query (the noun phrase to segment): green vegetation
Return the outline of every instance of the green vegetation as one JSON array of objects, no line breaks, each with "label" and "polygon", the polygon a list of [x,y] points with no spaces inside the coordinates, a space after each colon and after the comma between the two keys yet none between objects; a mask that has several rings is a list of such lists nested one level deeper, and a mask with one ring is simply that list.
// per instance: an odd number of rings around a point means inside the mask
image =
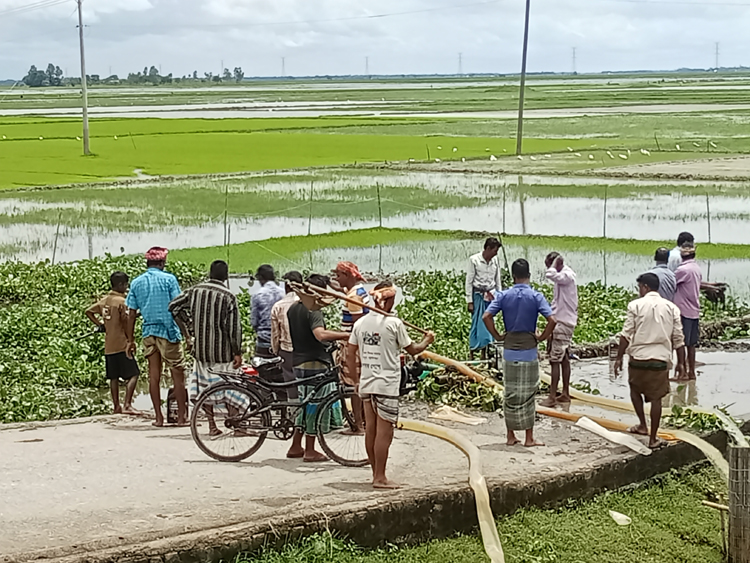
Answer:
[{"label": "green vegetation", "polygon": [[[104,335],[88,336],[94,329],[83,313],[94,301],[109,290],[109,275],[116,270],[122,270],[134,277],[146,269],[142,259],[134,258],[107,258],[80,263],[51,266],[48,262],[31,265],[14,262],[0,263],[0,371],[0,422],[15,422],[79,417],[108,412],[109,408],[96,390],[106,385],[104,374]],[[172,261],[169,267],[183,285],[190,285],[199,279],[201,272],[190,265]]]},{"label": "green vegetation", "polygon": [[[439,158],[438,146],[454,146],[452,137],[357,135],[322,135],[307,131],[313,120],[303,120],[304,132],[271,132],[257,129],[252,120],[187,120],[135,119],[109,120],[104,128],[111,136],[95,138],[92,144],[93,157],[83,157],[71,120],[65,120],[65,134],[58,132],[54,122],[24,122],[17,120],[0,122],[0,166],[4,171],[0,187],[31,186],[100,181],[135,177],[136,168],[149,175],[185,175],[296,168],[418,159]],[[462,139],[462,151],[443,157],[456,159],[486,155],[486,147],[499,154],[513,150],[514,139],[473,137]],[[587,140],[529,139],[527,149],[532,152],[564,151],[566,146],[587,147],[592,143]],[[291,128],[296,120],[280,120],[283,128]],[[45,137],[45,133],[54,128],[53,138]],[[92,130],[96,131],[99,122],[93,119]],[[321,118],[317,124],[324,126],[328,120]]]},{"label": "green vegetation", "polygon": [[[712,468],[704,468],[698,471],[676,472],[656,478],[638,487],[599,495],[592,500],[582,501],[569,500],[565,505],[554,509],[523,509],[511,516],[499,519],[497,524],[506,559],[510,563],[719,563],[723,561],[719,516],[711,509],[702,506],[701,500],[717,500],[717,494],[725,495],[725,486]],[[485,563],[487,557],[477,536],[460,536],[445,540],[436,540],[412,547],[391,545],[377,550],[366,550],[349,541],[334,538],[329,534],[319,534],[288,545],[280,550],[267,549],[259,554],[238,557],[234,563],[350,563]],[[608,514],[610,509],[628,515],[634,521],[628,526],[618,526]]]}]

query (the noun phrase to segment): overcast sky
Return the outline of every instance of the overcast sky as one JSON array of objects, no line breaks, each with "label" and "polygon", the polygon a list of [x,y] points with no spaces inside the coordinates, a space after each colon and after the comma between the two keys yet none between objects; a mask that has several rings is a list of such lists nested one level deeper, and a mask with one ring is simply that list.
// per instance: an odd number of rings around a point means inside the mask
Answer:
[{"label": "overcast sky", "polygon": [[[286,73],[292,75],[364,73],[366,56],[371,74],[432,73],[457,73],[459,52],[463,53],[463,72],[517,72],[520,67],[524,0],[84,0],[88,73],[106,75],[111,72],[122,76],[150,65],[161,66],[163,73],[219,72],[223,60],[224,67],[242,66],[247,76],[273,76],[281,74],[281,57],[286,57]],[[750,0],[532,0],[529,71],[572,71],[572,48],[577,47],[577,71],[713,67],[715,42],[720,41],[721,66],[750,65]],[[21,78],[32,64],[44,67],[50,61],[75,76],[79,71],[75,0],[0,0],[0,78]],[[16,8],[41,3],[41,8],[23,12]]]}]

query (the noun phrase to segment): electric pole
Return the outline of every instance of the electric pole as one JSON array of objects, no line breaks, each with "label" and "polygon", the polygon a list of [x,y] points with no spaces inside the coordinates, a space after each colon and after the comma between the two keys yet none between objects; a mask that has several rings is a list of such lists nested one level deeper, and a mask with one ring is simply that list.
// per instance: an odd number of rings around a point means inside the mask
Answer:
[{"label": "electric pole", "polygon": [[365,76],[368,77],[370,76],[369,69],[369,56],[366,56],[365,59]]},{"label": "electric pole", "polygon": [[90,155],[89,134],[88,108],[87,97],[87,82],[85,60],[84,39],[82,13],[82,4],[83,0],[77,0],[77,4],[79,25],[80,60],[81,64],[82,107],[83,129],[83,149],[86,156]]},{"label": "electric pole", "polygon": [[576,47],[572,47],[572,71],[573,75],[577,75],[576,60]]},{"label": "electric pole", "polygon": [[463,76],[462,59],[462,53],[459,52],[458,55],[458,74],[459,76]]},{"label": "electric pole", "polygon": [[530,11],[530,4],[531,0],[526,0],[525,23],[522,56],[522,62],[519,101],[517,132],[517,138],[516,155],[522,155],[523,133],[523,117],[525,90],[526,73],[527,63],[528,39]]},{"label": "electric pole", "polygon": [[715,42],[715,67],[716,71],[718,71],[720,67],[719,66],[719,52],[720,54],[719,46],[720,46],[719,42]]},{"label": "electric pole", "polygon": [[285,67],[285,57],[282,56],[281,59],[281,76],[284,77],[286,76]]}]

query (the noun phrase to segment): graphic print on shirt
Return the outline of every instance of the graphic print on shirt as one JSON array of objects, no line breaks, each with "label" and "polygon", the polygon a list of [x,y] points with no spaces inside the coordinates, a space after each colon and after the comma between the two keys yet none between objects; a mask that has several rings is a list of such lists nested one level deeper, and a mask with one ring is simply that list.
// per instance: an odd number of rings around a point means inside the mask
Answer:
[{"label": "graphic print on shirt", "polygon": [[377,332],[363,331],[362,336],[362,346],[360,353],[362,367],[369,369],[374,374],[380,373],[382,368],[382,362],[380,345],[382,341],[381,333]]}]

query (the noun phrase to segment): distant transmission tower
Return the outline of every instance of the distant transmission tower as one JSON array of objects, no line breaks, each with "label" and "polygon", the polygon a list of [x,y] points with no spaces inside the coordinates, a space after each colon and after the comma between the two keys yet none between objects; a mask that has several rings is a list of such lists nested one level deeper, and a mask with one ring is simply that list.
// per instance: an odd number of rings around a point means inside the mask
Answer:
[{"label": "distant transmission tower", "polygon": [[577,48],[573,46],[572,51],[572,72],[575,76],[577,74],[576,55]]},{"label": "distant transmission tower", "polygon": [[458,74],[459,76],[463,76],[462,57],[462,53],[459,52],[458,55]]},{"label": "distant transmission tower", "polygon": [[369,77],[370,76],[369,67],[369,56],[366,56],[365,59],[365,76]]},{"label": "distant transmission tower", "polygon": [[718,41],[715,44],[715,69],[718,71],[720,67],[719,64],[720,45]]}]

